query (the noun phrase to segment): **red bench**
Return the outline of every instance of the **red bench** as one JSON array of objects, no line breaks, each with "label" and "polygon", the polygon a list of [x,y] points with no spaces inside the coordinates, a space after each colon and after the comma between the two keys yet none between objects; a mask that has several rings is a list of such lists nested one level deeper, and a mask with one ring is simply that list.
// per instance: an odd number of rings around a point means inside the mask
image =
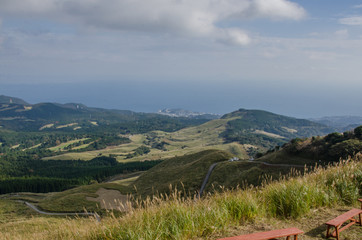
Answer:
[{"label": "red bench", "polygon": [[297,240],[299,234],[303,234],[304,232],[297,228],[289,228],[285,229],[282,229],[265,232],[262,232],[244,235],[237,236],[224,238],[217,240],[265,240],[286,237],[287,240],[290,240],[290,237],[293,236],[295,240]]},{"label": "red bench", "polygon": [[[362,226],[361,218],[362,210],[360,209],[353,209],[331,220],[326,223],[327,227],[327,232],[326,236],[327,238],[332,237],[337,238],[335,239],[339,240],[339,236],[340,232],[357,223],[361,224]],[[330,228],[332,227],[336,228],[335,229],[331,234],[330,232]],[[358,216],[359,216],[359,221],[353,217]],[[342,227],[343,223],[347,223],[346,225]],[[346,222],[350,221],[349,222],[349,223]]]}]

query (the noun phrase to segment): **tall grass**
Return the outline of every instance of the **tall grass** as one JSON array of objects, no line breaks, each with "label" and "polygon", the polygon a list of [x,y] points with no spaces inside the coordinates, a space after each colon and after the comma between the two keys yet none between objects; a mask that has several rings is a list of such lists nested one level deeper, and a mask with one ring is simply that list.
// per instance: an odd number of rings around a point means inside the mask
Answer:
[{"label": "tall grass", "polygon": [[261,192],[261,194],[267,204],[266,206],[268,215],[275,217],[296,218],[308,213],[311,209],[326,206],[332,206],[338,204],[346,205],[354,203],[362,193],[362,165],[360,161],[362,158],[361,154],[357,154],[354,159],[350,158],[333,165],[328,166],[327,168],[317,167],[310,173],[300,177],[294,178],[288,180],[284,179],[277,183],[266,186]]},{"label": "tall grass", "polygon": [[284,178],[279,181],[270,183],[258,188],[227,190],[207,196],[201,200],[196,197],[184,197],[178,190],[169,195],[164,195],[137,201],[126,215],[119,217],[110,217],[103,219],[101,223],[82,219],[71,220],[49,233],[52,239],[125,239],[130,240],[135,239],[189,239],[206,238],[220,234],[232,227],[246,224],[252,222],[257,218],[269,218],[296,219],[303,216],[313,209],[321,207],[332,207],[338,205],[352,205],[362,194],[362,157],[360,154],[327,168],[316,167],[312,172],[294,177]]}]

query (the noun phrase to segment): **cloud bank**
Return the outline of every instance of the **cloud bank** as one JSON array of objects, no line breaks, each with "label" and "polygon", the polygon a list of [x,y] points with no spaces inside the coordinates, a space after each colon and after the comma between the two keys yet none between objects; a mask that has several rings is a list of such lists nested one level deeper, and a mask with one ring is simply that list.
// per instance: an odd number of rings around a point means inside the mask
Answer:
[{"label": "cloud bank", "polygon": [[96,29],[105,29],[119,31],[129,31],[161,33],[191,37],[210,37],[225,44],[246,45],[250,43],[250,37],[246,32],[239,28],[226,28],[218,27],[218,23],[229,20],[240,21],[247,19],[265,18],[275,20],[281,20],[285,19],[298,20],[302,19],[306,14],[304,9],[297,4],[288,0],[174,0],[94,0],[2,0],[0,3],[0,14],[22,17],[43,18],[47,18],[78,25],[84,27]]},{"label": "cloud bank", "polygon": [[338,21],[342,24],[347,25],[357,26],[355,25],[362,25],[362,16],[355,16],[351,17],[342,18]]}]

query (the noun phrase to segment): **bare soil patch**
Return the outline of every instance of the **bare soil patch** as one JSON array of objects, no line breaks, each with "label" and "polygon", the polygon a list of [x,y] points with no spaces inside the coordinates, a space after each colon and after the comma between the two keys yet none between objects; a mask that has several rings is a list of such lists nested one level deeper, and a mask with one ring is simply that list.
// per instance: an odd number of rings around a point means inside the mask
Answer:
[{"label": "bare soil patch", "polygon": [[126,195],[121,194],[118,190],[111,190],[103,188],[99,188],[96,193],[98,196],[97,198],[89,197],[85,198],[89,201],[92,201],[99,202],[102,209],[115,210],[123,211],[127,211],[129,207],[129,197]]}]

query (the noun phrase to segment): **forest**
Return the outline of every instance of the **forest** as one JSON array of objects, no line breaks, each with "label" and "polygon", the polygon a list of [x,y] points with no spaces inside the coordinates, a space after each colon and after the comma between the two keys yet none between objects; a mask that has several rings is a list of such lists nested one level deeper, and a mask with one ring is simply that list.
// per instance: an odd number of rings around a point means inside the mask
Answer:
[{"label": "forest", "polygon": [[0,194],[15,192],[44,192],[61,191],[73,187],[94,182],[101,182],[110,176],[122,173],[126,173],[138,171],[143,171],[148,170],[162,161],[150,161],[121,163],[117,162],[115,158],[102,156],[88,161],[75,160],[71,161],[56,160],[46,161],[25,159],[0,159]]}]

